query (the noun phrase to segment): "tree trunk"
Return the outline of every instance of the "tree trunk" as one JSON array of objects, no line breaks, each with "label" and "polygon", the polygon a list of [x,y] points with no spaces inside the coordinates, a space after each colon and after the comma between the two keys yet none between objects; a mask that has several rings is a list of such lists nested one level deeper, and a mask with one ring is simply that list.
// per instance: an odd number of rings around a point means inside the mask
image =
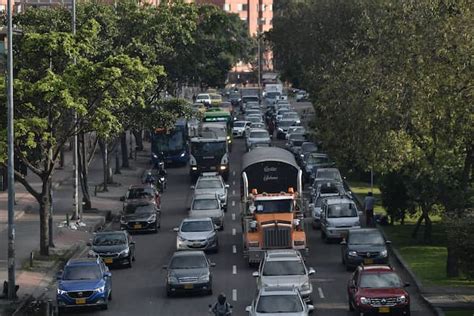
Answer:
[{"label": "tree trunk", "polygon": [[107,173],[107,183],[110,184],[114,184],[113,175],[111,168],[112,162],[113,154],[116,149],[118,145],[118,140],[116,140],[112,145],[111,147],[107,146],[107,168],[108,166]]},{"label": "tree trunk", "polygon": [[459,260],[456,248],[451,245],[448,244],[447,251],[447,265],[446,269],[447,277],[453,278],[454,277],[458,277],[459,275],[459,265],[458,267]]},{"label": "tree trunk", "polygon": [[428,206],[424,207],[423,208],[423,215],[425,223],[424,238],[424,242],[428,244],[431,243],[432,239],[431,240],[432,234],[432,222],[429,216],[429,211]]},{"label": "tree trunk", "polygon": [[424,219],[423,215],[421,215],[417,221],[417,222],[411,236],[412,238],[416,238],[419,228]]},{"label": "tree trunk", "polygon": [[128,153],[127,141],[126,132],[122,132],[121,136],[120,137],[121,146],[122,160],[122,168],[129,168],[130,166],[129,162]]},{"label": "tree trunk", "polygon": [[133,130],[133,133],[135,137],[136,146],[136,150],[139,151],[143,151],[144,149],[143,143],[142,132],[141,130]]},{"label": "tree trunk", "polygon": [[59,164],[60,168],[64,168],[65,151],[64,147],[63,146],[60,151],[60,155]]},{"label": "tree trunk", "polygon": [[115,172],[113,173],[117,174],[121,174],[120,167],[119,150],[119,146],[117,145],[115,149]]},{"label": "tree trunk", "polygon": [[100,139],[99,144],[101,150],[103,166],[103,192],[108,192],[108,150],[107,145],[102,139],[101,141]]},{"label": "tree trunk", "polygon": [[89,191],[88,180],[88,168],[86,150],[86,145],[84,132],[79,135],[79,147],[80,149],[78,155],[79,164],[80,178],[79,177],[83,198],[83,209],[88,210],[92,209],[91,199]]},{"label": "tree trunk", "polygon": [[39,196],[40,199],[38,201],[39,205],[40,225],[40,255],[45,256],[49,256],[49,233],[48,220],[49,212],[51,204],[51,180],[48,176],[48,178],[42,180],[42,191]]}]

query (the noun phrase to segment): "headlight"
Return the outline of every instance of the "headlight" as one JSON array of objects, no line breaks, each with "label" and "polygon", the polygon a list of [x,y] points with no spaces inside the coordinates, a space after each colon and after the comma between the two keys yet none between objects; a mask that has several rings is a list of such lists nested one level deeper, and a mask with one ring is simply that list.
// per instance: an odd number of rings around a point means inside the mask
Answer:
[{"label": "headlight", "polygon": [[380,256],[385,257],[388,255],[388,254],[387,250],[384,250],[380,252]]},{"label": "headlight", "polygon": [[181,158],[185,156],[186,153],[184,152],[182,152],[180,156]]},{"label": "headlight", "polygon": [[360,297],[360,303],[365,305],[370,303],[370,300],[365,297]]},{"label": "headlight", "polygon": [[198,169],[197,166],[192,166],[191,170],[192,169],[194,171],[196,171]]},{"label": "headlight", "polygon": [[348,254],[349,256],[356,257],[357,256],[357,252],[355,251],[349,251]]},{"label": "headlight", "polygon": [[209,279],[209,274],[204,275],[199,277],[199,281],[205,282],[209,282],[210,278]]},{"label": "headlight", "polygon": [[407,296],[403,295],[397,298],[397,302],[401,303],[405,303],[406,301],[406,297]]},{"label": "headlight", "polygon": [[89,250],[88,255],[90,257],[95,257],[99,256],[97,253],[92,250]]},{"label": "headlight", "polygon": [[176,276],[171,275],[167,277],[167,282],[170,283],[178,283],[178,278],[177,280]]},{"label": "headlight", "polygon": [[105,285],[101,287],[95,289],[96,292],[100,293],[104,293],[105,289]]},{"label": "headlight", "polygon": [[182,236],[177,236],[177,240],[180,242],[184,242],[187,240],[181,237]]},{"label": "headlight", "polygon": [[225,137],[228,139],[226,140],[230,140],[230,136]]},{"label": "headlight", "polygon": [[57,291],[57,295],[63,295],[67,293],[67,291],[63,290],[58,288]]},{"label": "headlight", "polygon": [[228,167],[225,165],[221,165],[220,168],[220,170],[224,170]]},{"label": "headlight", "polygon": [[156,221],[156,215],[155,214],[151,216],[150,215],[150,219],[149,217],[147,221],[149,223],[151,223]]},{"label": "headlight", "polygon": [[249,247],[259,247],[259,241],[249,241],[248,244]]},{"label": "headlight", "polygon": [[129,252],[129,248],[123,250],[119,253],[119,257],[123,257],[128,256]]},{"label": "headlight", "polygon": [[309,281],[305,282],[301,287],[301,289],[304,291],[306,291],[310,289],[310,285]]},{"label": "headlight", "polygon": [[281,132],[283,132],[283,129],[281,128],[276,129]]}]

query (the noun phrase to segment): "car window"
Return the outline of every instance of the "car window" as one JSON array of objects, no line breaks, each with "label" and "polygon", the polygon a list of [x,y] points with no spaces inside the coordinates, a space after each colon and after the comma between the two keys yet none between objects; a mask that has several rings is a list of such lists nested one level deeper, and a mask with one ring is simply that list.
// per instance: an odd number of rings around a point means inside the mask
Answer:
[{"label": "car window", "polygon": [[223,186],[221,181],[217,180],[200,180],[202,181],[198,181],[198,183],[196,187],[196,189],[221,189]]},{"label": "car window", "polygon": [[257,312],[262,313],[280,313],[301,312],[304,310],[301,301],[297,295],[271,295],[267,296],[260,296],[257,305]]},{"label": "car window", "polygon": [[96,246],[104,246],[121,245],[126,244],[127,240],[126,235],[122,233],[118,233],[114,234],[99,234],[94,237],[93,241],[93,245]]},{"label": "car window", "polygon": [[340,203],[342,204],[329,205],[328,208],[328,218],[339,218],[352,217],[356,217],[358,216],[356,208],[352,203]]},{"label": "car window", "polygon": [[362,273],[360,280],[360,288],[395,288],[402,287],[401,281],[399,277],[394,273],[386,273],[388,272],[380,273],[376,273],[370,272],[372,273]]},{"label": "car window", "polygon": [[181,227],[181,231],[184,232],[201,232],[212,231],[214,230],[214,226],[212,222],[210,221],[190,221],[188,222],[184,222]]},{"label": "car window", "polygon": [[340,181],[341,179],[340,173],[336,170],[318,170],[317,177],[317,178],[321,178],[334,179]]},{"label": "car window", "polygon": [[185,269],[202,268],[206,268],[207,266],[207,261],[205,257],[201,255],[187,255],[183,256],[177,256],[173,257],[169,266],[172,269]]},{"label": "car window", "polygon": [[235,122],[234,125],[234,127],[244,127],[245,126],[245,122]]},{"label": "car window", "polygon": [[295,275],[304,275],[306,274],[304,266],[301,261],[291,260],[293,261],[268,261],[264,264],[263,275],[266,276]]},{"label": "car window", "polygon": [[202,210],[215,209],[219,208],[219,205],[217,200],[215,199],[198,199],[193,201],[193,210]]},{"label": "car window", "polygon": [[250,138],[269,138],[269,136],[268,132],[264,131],[258,131],[254,132],[251,132],[250,134]]},{"label": "car window", "polygon": [[363,231],[359,232],[353,231],[349,234],[348,239],[348,243],[351,244],[355,245],[372,244],[384,244],[385,242],[382,236],[379,232],[371,232]]},{"label": "car window", "polygon": [[97,265],[83,265],[79,266],[67,266],[64,271],[63,276],[63,280],[96,280],[101,278],[101,271],[99,266]]}]

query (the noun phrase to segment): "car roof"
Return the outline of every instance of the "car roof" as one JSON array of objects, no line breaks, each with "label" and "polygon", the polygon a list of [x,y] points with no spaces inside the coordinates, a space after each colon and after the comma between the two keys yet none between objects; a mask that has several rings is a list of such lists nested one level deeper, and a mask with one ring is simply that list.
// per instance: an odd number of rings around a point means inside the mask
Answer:
[{"label": "car roof", "polygon": [[280,295],[284,294],[289,295],[298,295],[299,293],[296,287],[290,286],[271,286],[269,287],[262,287],[260,291],[260,295],[262,296],[275,295]]},{"label": "car roof", "polygon": [[353,200],[347,197],[343,196],[332,196],[334,197],[330,197],[326,198],[326,203],[329,205],[334,205],[344,203],[350,203],[355,204]]},{"label": "car roof", "polygon": [[201,194],[202,193],[198,194],[194,194],[194,198],[193,198],[194,200],[207,199],[217,199],[217,196],[214,194],[209,194],[205,193]]},{"label": "car roof", "polygon": [[67,262],[66,266],[74,266],[83,265],[81,266],[96,265],[100,263],[99,258],[73,258],[75,259],[71,259]]},{"label": "car roof", "polygon": [[198,255],[205,256],[205,254],[203,251],[199,250],[181,250],[183,251],[178,251],[174,252],[174,253],[172,257],[191,256],[195,256]]},{"label": "car roof", "polygon": [[242,120],[237,120],[239,121],[235,121],[234,124],[237,123],[247,123],[250,121]]},{"label": "car roof", "polygon": [[118,233],[126,235],[126,231],[121,230],[117,230],[115,231],[105,231],[95,232],[94,235],[105,235],[120,234]]},{"label": "car roof", "polygon": [[212,219],[208,217],[206,218],[202,217],[204,218],[184,218],[182,221],[182,223],[187,222],[197,222],[208,221],[212,221]]},{"label": "car roof", "polygon": [[266,256],[266,260],[269,261],[292,261],[301,260],[301,256],[297,251],[293,250],[281,250],[283,251],[277,250],[273,250],[271,251],[267,251]]},{"label": "car roof", "polygon": [[250,131],[250,133],[255,132],[267,132],[267,131],[266,129],[258,128],[251,128]]},{"label": "car roof", "polygon": [[386,272],[395,272],[395,270],[389,265],[361,265],[359,269],[363,272]]}]

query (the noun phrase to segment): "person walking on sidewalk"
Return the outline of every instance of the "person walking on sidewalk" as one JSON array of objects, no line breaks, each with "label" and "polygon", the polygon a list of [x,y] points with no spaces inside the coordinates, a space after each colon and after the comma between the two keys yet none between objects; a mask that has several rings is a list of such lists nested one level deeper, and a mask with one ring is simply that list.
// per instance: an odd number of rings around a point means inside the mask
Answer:
[{"label": "person walking on sidewalk", "polygon": [[372,192],[368,192],[366,197],[364,199],[364,207],[366,219],[366,226],[369,227],[373,227],[375,226],[374,217],[374,211],[375,199]]}]

